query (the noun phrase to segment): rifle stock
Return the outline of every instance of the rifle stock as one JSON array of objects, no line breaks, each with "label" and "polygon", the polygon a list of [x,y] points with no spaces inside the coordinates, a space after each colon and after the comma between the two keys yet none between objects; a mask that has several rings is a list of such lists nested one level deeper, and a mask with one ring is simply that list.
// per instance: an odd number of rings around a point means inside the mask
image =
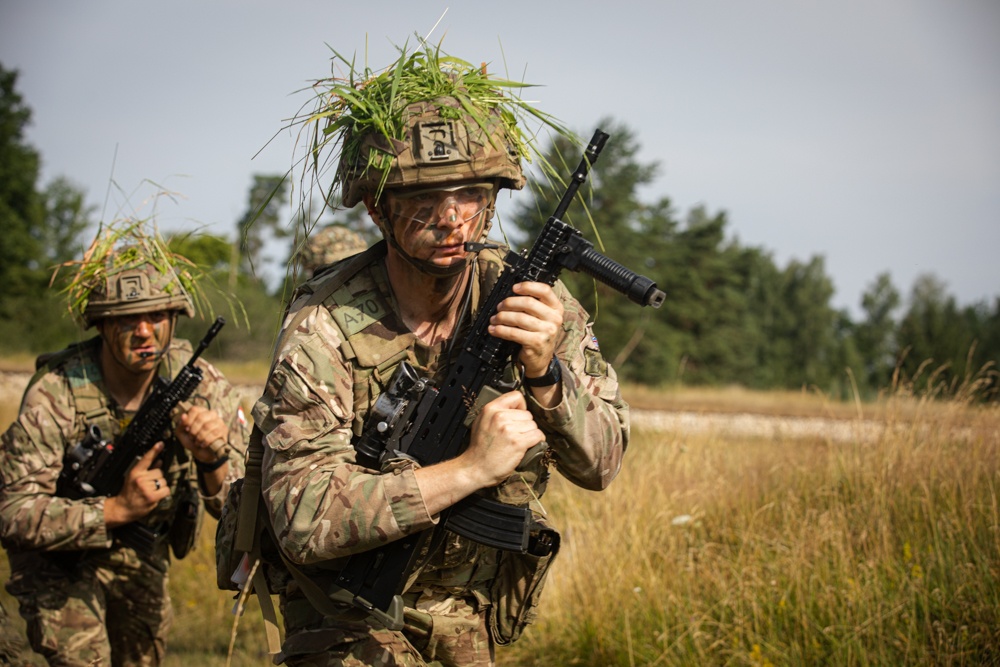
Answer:
[{"label": "rifle stock", "polygon": [[[514,284],[531,280],[553,285],[563,269],[583,271],[640,304],[659,308],[665,297],[652,280],[635,273],[593,249],[579,232],[561,219],[609,136],[597,129],[554,214],[547,221],[531,248],[524,255],[509,251],[504,259],[505,268],[485,301],[441,387],[433,387],[405,361],[399,366],[388,387],[372,407],[356,447],[359,462],[376,469],[391,458],[406,457],[426,466],[453,458],[463,450],[471,424],[470,411],[504,389],[503,370],[517,354],[519,345],[488,334],[489,321],[500,303],[513,294]],[[399,629],[403,626],[401,593],[413,569],[415,558],[430,531],[420,532],[349,558],[336,583],[350,594],[355,605],[366,610],[389,629]],[[494,548],[545,555],[555,540],[535,522],[529,508],[504,504],[481,495],[472,495],[443,513],[442,521],[448,530]],[[472,252],[495,246],[467,242],[466,250]]]}]

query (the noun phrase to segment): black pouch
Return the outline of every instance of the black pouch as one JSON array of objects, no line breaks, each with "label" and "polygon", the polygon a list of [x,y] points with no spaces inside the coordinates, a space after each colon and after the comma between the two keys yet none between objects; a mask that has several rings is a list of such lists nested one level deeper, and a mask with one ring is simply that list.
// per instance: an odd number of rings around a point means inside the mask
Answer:
[{"label": "black pouch", "polygon": [[240,586],[231,579],[240,564],[243,554],[235,549],[235,543],[244,480],[240,478],[231,485],[220,515],[216,530],[215,546],[217,585],[220,590],[228,590],[235,591],[240,590]]},{"label": "black pouch", "polygon": [[494,642],[502,646],[511,644],[519,638],[526,627],[536,619],[538,605],[548,571],[559,549],[559,534],[541,520],[537,520],[549,543],[546,547],[547,554],[538,556],[531,553],[540,551],[529,547],[529,553],[501,552],[497,574],[490,586],[490,607],[487,612],[487,627]]},{"label": "black pouch", "polygon": [[176,512],[169,530],[169,541],[172,553],[176,559],[184,559],[194,547],[200,530],[203,516],[203,507],[199,493],[188,480],[182,480],[177,489],[178,499]]}]

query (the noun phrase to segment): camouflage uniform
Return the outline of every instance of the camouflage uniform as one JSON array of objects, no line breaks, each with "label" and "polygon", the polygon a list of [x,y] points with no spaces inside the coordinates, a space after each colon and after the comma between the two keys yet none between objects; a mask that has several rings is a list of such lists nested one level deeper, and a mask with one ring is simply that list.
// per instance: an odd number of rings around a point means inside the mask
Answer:
[{"label": "camouflage uniform", "polygon": [[306,243],[299,254],[299,260],[307,277],[313,276],[318,270],[335,262],[364,250],[368,245],[364,238],[358,232],[340,225],[331,224],[311,234]]},{"label": "camouflage uniform", "polygon": [[[172,494],[140,522],[150,526],[175,527],[156,543],[152,556],[142,557],[105,529],[104,496],[74,500],[55,495],[67,450],[83,438],[85,424],[99,422],[111,442],[131,417],[118,407],[104,389],[98,358],[102,339],[96,337],[72,347],[41,370],[27,387],[18,417],[0,439],[0,539],[10,558],[11,576],[6,589],[17,598],[32,647],[54,665],[158,665],[163,656],[172,615],[167,586],[171,547],[176,538],[190,538],[198,525],[203,507],[217,517],[231,482],[243,474],[242,453],[245,447],[246,421],[235,390],[215,367],[200,359],[196,362],[205,374],[190,401],[216,411],[228,425],[230,452],[228,480],[213,497],[204,497],[199,490],[192,456],[173,438],[168,439],[162,456],[164,476]],[[174,339],[160,366],[160,374],[172,379],[191,356],[192,347],[185,341]],[[180,534],[183,524],[190,528],[187,537]],[[182,511],[189,521],[180,521]]]},{"label": "camouflage uniform", "polygon": [[38,663],[32,660],[32,655],[27,647],[23,632],[12,623],[5,607],[0,600],[0,665],[6,665],[12,667],[32,667]]},{"label": "camouflage uniform", "polygon": [[[380,258],[364,267],[284,335],[263,394],[252,413],[264,435],[263,496],[279,547],[316,583],[327,590],[346,557],[435,526],[438,517],[428,514],[413,474],[413,462],[397,461],[381,472],[357,465],[352,439],[359,434],[366,414],[401,360],[406,359],[423,374],[439,382],[447,370],[447,350],[420,343],[402,321]],[[323,615],[311,606],[296,581],[271,563],[272,590],[280,593],[286,633],[283,651],[286,665],[421,665],[434,661],[446,665],[492,665],[494,640],[486,611],[513,588],[524,592],[526,582],[503,577],[500,563],[506,555],[446,531],[437,531],[436,538],[426,541],[419,574],[404,594],[406,627],[400,633],[372,627],[359,610],[343,605],[338,616]],[[529,409],[547,436],[549,452],[493,490],[499,500],[540,508],[535,499],[544,491],[551,465],[575,484],[590,489],[603,489],[618,472],[629,435],[628,407],[621,398],[615,373],[602,358],[584,310],[560,282],[554,288],[565,309],[563,335],[555,350],[563,366],[562,403],[546,411],[528,394]],[[479,255],[472,303],[478,305],[501,269],[499,254],[484,252]],[[336,268],[304,284],[286,319],[286,327],[315,291],[338,273]]]}]

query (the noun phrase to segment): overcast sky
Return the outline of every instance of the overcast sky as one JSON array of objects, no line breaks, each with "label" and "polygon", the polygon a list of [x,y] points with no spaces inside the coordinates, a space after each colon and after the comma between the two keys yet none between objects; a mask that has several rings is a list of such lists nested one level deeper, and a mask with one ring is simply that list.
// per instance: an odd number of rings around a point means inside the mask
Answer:
[{"label": "overcast sky", "polygon": [[134,0],[0,0],[0,63],[19,72],[18,89],[34,114],[27,138],[43,158],[42,185],[59,175],[72,179],[109,220],[130,207],[148,214],[152,182],[181,195],[177,202],[159,202],[158,219],[166,229],[204,227],[229,237],[244,207],[252,173],[285,172],[292,164],[293,140],[288,131],[269,141],[309,97],[301,90],[329,73],[330,47],[382,69],[397,55],[393,45],[432,30],[446,52],[542,86],[526,96],[588,138],[600,119],[609,116],[633,129],[642,148],[640,160],[660,163],[659,178],[643,195],[649,200],[670,197],[680,218],[696,205],[728,213],[730,235],[771,252],[780,267],[821,254],[836,288],[834,305],[857,313],[862,292],[885,270],[905,296],[920,273],[934,273],[962,305],[1000,296],[1000,2],[993,0],[846,0],[822,3],[797,0],[717,0],[440,2],[185,0],[153,3]]}]

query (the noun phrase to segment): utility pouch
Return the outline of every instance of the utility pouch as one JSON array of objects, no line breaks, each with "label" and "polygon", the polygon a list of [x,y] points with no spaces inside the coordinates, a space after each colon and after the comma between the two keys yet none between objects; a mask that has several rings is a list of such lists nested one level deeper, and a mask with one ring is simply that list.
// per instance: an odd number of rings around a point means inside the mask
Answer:
[{"label": "utility pouch", "polygon": [[[558,551],[560,540],[558,532],[541,519],[535,518],[549,542],[543,549],[529,547],[528,553],[501,550],[497,574],[490,586],[490,606],[487,612],[487,627],[494,642],[502,646],[511,644],[519,638],[526,627],[536,619],[538,604],[549,568]],[[532,555],[539,552],[545,555]]]},{"label": "utility pouch", "polygon": [[198,492],[189,481],[185,479],[178,486],[177,492],[179,496],[177,510],[169,530],[169,541],[172,553],[176,559],[184,559],[194,547],[200,530],[203,517],[203,506]]},{"label": "utility pouch", "polygon": [[233,575],[241,563],[244,553],[235,549],[235,543],[237,531],[244,478],[240,478],[231,484],[217,524],[215,545],[217,585],[220,590],[226,590],[235,591],[240,590],[240,585],[232,580]]}]

